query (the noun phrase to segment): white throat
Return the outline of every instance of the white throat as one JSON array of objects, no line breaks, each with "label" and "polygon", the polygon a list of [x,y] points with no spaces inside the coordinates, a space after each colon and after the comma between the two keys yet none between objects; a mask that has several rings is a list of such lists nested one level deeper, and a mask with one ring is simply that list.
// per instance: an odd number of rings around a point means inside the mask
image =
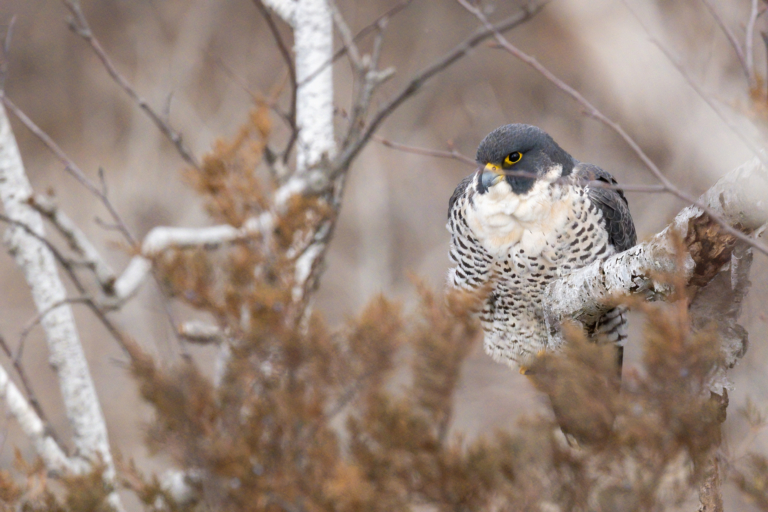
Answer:
[{"label": "white throat", "polygon": [[[565,223],[567,216],[562,187],[551,184],[561,176],[562,167],[558,165],[551,168],[544,176],[537,179],[533,187],[526,193],[519,195],[514,192],[505,179],[487,189],[486,193],[473,195],[474,208],[470,206],[467,213],[467,223],[487,251],[494,255],[506,254],[512,246],[523,241],[528,248],[525,253],[540,253],[546,243],[548,236]],[[479,175],[473,183],[476,187]]]}]

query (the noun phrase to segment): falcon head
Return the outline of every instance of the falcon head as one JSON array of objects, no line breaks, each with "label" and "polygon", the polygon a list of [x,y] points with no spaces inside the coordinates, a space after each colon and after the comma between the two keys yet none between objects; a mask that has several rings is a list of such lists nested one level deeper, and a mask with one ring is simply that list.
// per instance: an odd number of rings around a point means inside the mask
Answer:
[{"label": "falcon head", "polygon": [[570,174],[576,163],[575,159],[565,151],[545,132],[537,127],[524,124],[508,124],[494,130],[483,139],[478,148],[476,158],[480,167],[478,171],[477,190],[480,194],[484,194],[496,186],[504,183],[508,184],[514,194],[520,196],[530,192],[537,180],[546,178],[555,179]]}]

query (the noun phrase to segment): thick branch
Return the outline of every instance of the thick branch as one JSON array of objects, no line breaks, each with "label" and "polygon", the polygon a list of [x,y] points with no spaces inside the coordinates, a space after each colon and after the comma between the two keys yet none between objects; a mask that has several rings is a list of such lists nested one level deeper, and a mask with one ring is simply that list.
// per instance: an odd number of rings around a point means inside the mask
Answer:
[{"label": "thick branch", "polygon": [[81,460],[70,460],[46,429],[44,423],[33,409],[13,382],[4,368],[0,365],[0,396],[5,402],[9,411],[14,417],[27,437],[32,441],[36,452],[42,459],[47,469],[52,472],[75,474],[87,471],[87,465]]},{"label": "thick branch", "polygon": [[[78,455],[90,462],[106,464],[106,480],[113,480],[115,472],[109,447],[106,426],[77,331],[70,305],[62,303],[66,296],[66,291],[59,278],[53,254],[40,239],[13,224],[6,233],[5,241],[18,264],[23,270],[38,312],[48,311],[41,323],[45,331],[50,353],[50,362],[57,374],[63,401],[73,433],[73,439]],[[27,226],[39,236],[43,234],[43,222],[40,214],[27,203],[33,191],[26,176],[19,151],[4,108],[0,105],[0,196],[8,217]],[[62,305],[49,311],[57,302]]]},{"label": "thick branch", "polygon": [[[325,158],[333,158],[336,149],[333,122],[333,94],[332,67],[326,67],[318,72],[325,62],[333,57],[333,24],[330,8],[325,0],[298,0],[295,5],[294,42],[296,79],[299,84],[296,94],[296,126],[298,130],[296,171],[300,174],[317,165]],[[271,8],[281,2],[268,2]],[[311,80],[306,79],[314,74]]]},{"label": "thick branch", "polygon": [[[648,241],[604,261],[598,261],[549,285],[545,311],[552,333],[563,318],[591,319],[605,311],[610,303],[618,298],[633,295],[665,295],[670,291],[653,279],[657,274],[683,270],[692,285],[699,287],[708,283],[730,259],[737,239],[727,232],[698,207],[690,206],[680,212],[671,225]],[[744,234],[750,234],[768,222],[768,171],[756,157],[724,176],[700,198],[699,202]],[[678,270],[676,250],[678,240],[682,240],[685,249],[684,268]]]},{"label": "thick branch", "polygon": [[83,231],[65,214],[60,210],[53,200],[42,195],[38,195],[29,199],[30,205],[47,218],[67,241],[70,247],[78,253],[84,260],[84,264],[93,271],[102,289],[108,294],[112,294],[116,278],[115,273],[88,239]]}]

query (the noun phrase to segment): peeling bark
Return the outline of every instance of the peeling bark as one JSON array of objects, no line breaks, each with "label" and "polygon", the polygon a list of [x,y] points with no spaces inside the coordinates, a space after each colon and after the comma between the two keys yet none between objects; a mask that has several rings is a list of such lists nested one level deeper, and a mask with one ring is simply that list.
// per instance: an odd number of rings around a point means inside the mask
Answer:
[{"label": "peeling bark", "polygon": [[[698,207],[690,206],[681,211],[670,225],[659,234],[627,251],[594,263],[551,284],[548,289],[548,298],[545,302],[545,315],[554,347],[563,344],[557,328],[563,319],[572,318],[583,321],[595,318],[612,307],[616,300],[633,295],[646,297],[651,300],[662,299],[672,290],[655,278],[661,274],[683,271],[687,277],[691,286],[700,287],[710,282],[731,259],[736,243],[735,237],[727,232]],[[742,232],[750,234],[768,222],[768,172],[756,157],[724,176],[700,198],[699,202]],[[676,254],[680,239],[686,251],[684,255]],[[682,268],[678,268],[678,262],[682,262]]]},{"label": "peeling bark", "polygon": [[[558,327],[562,319],[569,318],[585,321],[601,314],[623,297],[643,296],[650,300],[663,299],[673,290],[657,279],[660,274],[684,272],[687,282],[692,328],[696,330],[715,329],[720,343],[724,366],[711,377],[709,385],[720,423],[725,422],[728,403],[728,391],[731,387],[726,376],[726,370],[733,367],[746,352],[748,344],[748,333],[737,321],[750,286],[748,277],[752,259],[752,251],[748,243],[736,238],[700,208],[692,205],[682,210],[668,227],[649,240],[629,250],[593,264],[550,285],[548,299],[545,303],[545,314],[554,347],[563,343]],[[750,235],[768,223],[768,171],[756,157],[724,176],[700,198],[699,202],[741,232]],[[699,489],[700,512],[719,512],[723,510],[721,486],[723,476],[715,448],[707,461],[706,475]]]}]

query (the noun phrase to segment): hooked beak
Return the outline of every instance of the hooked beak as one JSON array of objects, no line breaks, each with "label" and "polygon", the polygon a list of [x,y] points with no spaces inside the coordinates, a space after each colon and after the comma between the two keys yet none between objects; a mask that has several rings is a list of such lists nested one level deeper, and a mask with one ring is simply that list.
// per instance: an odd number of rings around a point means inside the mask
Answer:
[{"label": "hooked beak", "polygon": [[499,166],[492,163],[487,163],[482,171],[481,178],[480,180],[483,188],[486,190],[492,186],[500,182],[505,177],[505,173],[503,171]]}]

